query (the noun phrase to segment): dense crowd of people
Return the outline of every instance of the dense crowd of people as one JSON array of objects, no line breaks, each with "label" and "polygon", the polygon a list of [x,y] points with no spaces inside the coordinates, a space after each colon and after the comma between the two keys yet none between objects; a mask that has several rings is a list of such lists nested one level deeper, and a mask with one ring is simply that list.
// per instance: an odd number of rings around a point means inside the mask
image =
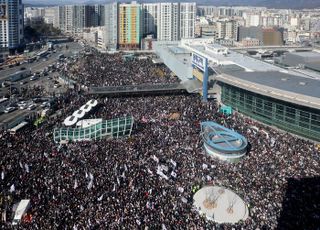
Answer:
[{"label": "dense crowd of people", "polygon": [[162,64],[153,65],[152,58],[143,56],[130,56],[126,58],[121,53],[115,54],[102,54],[96,52],[92,55],[87,56],[76,62],[71,62],[67,65],[65,74],[82,85],[89,86],[110,86],[131,85],[150,84],[173,83],[179,82],[178,78],[171,75],[170,72],[166,66]]},{"label": "dense crowd of people", "polygon": [[[69,91],[56,100],[57,113],[37,128],[30,126],[15,135],[11,135],[5,131],[0,134],[0,185],[1,191],[0,208],[2,229],[11,229],[12,207],[22,199],[31,199],[30,217],[19,225],[21,229],[177,229],[272,229],[279,228],[279,219],[284,211],[290,214],[290,210],[282,210],[283,204],[291,193],[287,191],[288,178],[299,180],[306,178],[319,177],[319,152],[314,143],[263,125],[238,113],[228,116],[219,113],[215,102],[203,103],[198,95],[183,95],[136,97],[98,98],[99,104],[98,109],[87,118],[109,119],[132,115],[135,121],[132,135],[127,138],[94,140],[60,145],[53,142],[52,130],[56,126],[92,97]],[[192,198],[192,186],[197,185],[204,186],[208,184],[219,185],[235,191],[250,206],[250,214],[249,218],[234,225],[228,224],[218,224],[207,220],[194,209]],[[200,122],[209,120],[213,121],[239,132],[247,138],[251,146],[250,152],[238,163],[234,164],[222,162],[205,154],[201,135]],[[286,229],[294,229],[298,220],[302,221],[307,229],[316,229],[319,218],[319,214],[313,217],[314,222],[304,223],[303,210],[300,217],[295,217],[285,223]],[[314,184],[314,196],[309,197],[308,205],[315,205],[319,211],[319,184]],[[106,77],[101,77],[94,83],[82,74],[80,79],[95,84],[101,81],[111,84],[114,79],[108,81]],[[156,169],[160,166],[165,166],[167,179],[159,176]],[[99,67],[108,61],[102,58]],[[116,54],[113,58],[121,62],[120,58]],[[172,113],[180,114],[172,119]],[[120,75],[116,78],[121,81]]]}]

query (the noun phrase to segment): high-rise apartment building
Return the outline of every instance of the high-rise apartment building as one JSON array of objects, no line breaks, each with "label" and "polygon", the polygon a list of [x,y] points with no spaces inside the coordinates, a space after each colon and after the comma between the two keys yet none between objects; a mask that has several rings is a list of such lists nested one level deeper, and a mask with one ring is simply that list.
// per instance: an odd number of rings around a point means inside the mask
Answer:
[{"label": "high-rise apartment building", "polygon": [[118,37],[118,3],[115,2],[115,3],[108,4],[104,6],[105,19],[104,24],[105,22],[105,35],[104,42],[108,50],[115,50],[117,49]]},{"label": "high-rise apartment building", "polygon": [[179,20],[180,26],[180,38],[194,38],[195,36],[195,28],[196,8],[196,3],[180,3],[180,22]]},{"label": "high-rise apartment building", "polygon": [[157,32],[157,40],[171,41],[178,40],[179,40],[179,25],[179,3],[160,3],[159,12],[159,18]]},{"label": "high-rise apartment building", "polygon": [[263,29],[263,45],[270,46],[276,45],[279,46],[284,44],[283,33],[283,28],[272,27],[274,28],[269,28]]},{"label": "high-rise apartment building", "polygon": [[62,31],[66,33],[71,33],[73,34],[82,33],[83,29],[89,27],[94,27],[101,26],[104,20],[100,18],[104,15],[104,7],[100,5],[66,5],[64,6],[60,6],[55,8],[56,19],[53,23],[54,26],[59,28]]},{"label": "high-rise apartment building", "polygon": [[151,33],[154,37],[155,39],[157,36],[157,32],[159,16],[159,10],[160,4],[158,3],[147,3],[142,5],[142,32],[144,37],[147,35],[151,35]]},{"label": "high-rise apartment building", "polygon": [[234,20],[229,20],[227,21],[219,21],[215,24],[217,24],[218,38],[227,39],[237,40],[238,32],[238,26],[236,21]]},{"label": "high-rise apartment building", "polygon": [[255,26],[250,27],[246,27],[240,26],[238,29],[238,41],[241,41],[247,38],[256,39],[260,41],[262,44],[263,40],[263,31],[262,27],[253,27]]},{"label": "high-rise apartment building", "polygon": [[119,5],[118,28],[118,40],[119,48],[122,49],[139,49],[142,36],[141,19],[141,5],[135,2],[130,3],[132,4],[121,4]]},{"label": "high-rise apartment building", "polygon": [[24,20],[23,5],[21,0],[0,0],[0,43],[1,55],[0,53],[1,59],[8,51],[13,52],[23,44],[24,40],[24,32],[23,34]]}]

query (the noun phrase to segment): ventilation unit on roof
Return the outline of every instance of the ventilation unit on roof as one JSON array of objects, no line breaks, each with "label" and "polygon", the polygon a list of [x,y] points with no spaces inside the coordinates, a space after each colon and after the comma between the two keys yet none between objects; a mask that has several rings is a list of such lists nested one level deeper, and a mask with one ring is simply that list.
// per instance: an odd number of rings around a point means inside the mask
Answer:
[{"label": "ventilation unit on roof", "polygon": [[281,78],[282,81],[287,81],[289,79],[287,78]]},{"label": "ventilation unit on roof", "polygon": [[306,82],[299,82],[299,85],[306,85]]}]

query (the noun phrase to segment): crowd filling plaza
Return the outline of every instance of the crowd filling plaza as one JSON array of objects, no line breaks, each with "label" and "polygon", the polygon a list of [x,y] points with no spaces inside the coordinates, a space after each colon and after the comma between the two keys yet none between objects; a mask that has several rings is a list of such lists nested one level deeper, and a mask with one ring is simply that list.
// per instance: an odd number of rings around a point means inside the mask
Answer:
[{"label": "crowd filling plaza", "polygon": [[[93,97],[80,88],[69,90],[56,98],[54,107],[57,112],[36,128],[32,123],[13,135],[6,131],[1,131],[0,138],[0,192],[1,229],[12,229],[13,209],[22,199],[30,199],[30,207],[16,228],[21,229],[163,229],[276,229],[281,225],[285,229],[294,229],[298,222],[303,223],[306,229],[315,229],[319,227],[320,215],[309,210],[319,210],[319,199],[320,183],[315,183],[303,190],[307,194],[302,201],[295,189],[288,191],[288,178],[303,182],[304,178],[319,178],[319,151],[315,143],[261,124],[236,112],[228,116],[220,113],[215,101],[202,102],[200,95],[191,94],[154,96],[96,97],[100,105],[87,118],[101,118],[105,120],[132,115],[135,121],[131,137],[74,142],[59,145],[53,141],[53,128],[63,125],[64,119]],[[64,63],[59,72],[86,86],[105,86],[171,83],[179,82],[164,65],[155,65],[150,58],[142,59],[124,60],[122,54],[105,54],[94,53]],[[248,218],[235,224],[219,224],[208,220],[197,212],[193,205],[193,194],[200,188],[207,185],[215,185],[227,188],[238,194],[248,205],[250,214]],[[205,154],[200,126],[201,121],[214,121],[245,136],[250,144],[250,152],[238,163],[226,163]],[[295,216],[296,210],[286,209],[284,205],[287,199],[298,204],[303,201],[305,206],[300,206],[301,215]],[[166,178],[160,176],[156,173],[159,166],[163,167]],[[281,218],[284,211],[287,218]],[[38,95],[42,91],[38,90],[34,92]]]}]

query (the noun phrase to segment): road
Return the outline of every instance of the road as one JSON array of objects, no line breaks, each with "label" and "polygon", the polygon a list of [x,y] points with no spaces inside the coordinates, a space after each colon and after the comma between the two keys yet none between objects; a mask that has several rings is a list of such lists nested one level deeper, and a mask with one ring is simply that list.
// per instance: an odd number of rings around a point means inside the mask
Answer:
[{"label": "road", "polygon": [[[79,43],[73,42],[69,42],[71,43],[67,43],[67,44],[69,48],[67,49],[63,48],[55,53],[52,53],[50,57],[48,57],[47,61],[43,61],[43,58],[41,58],[37,61],[35,61],[32,63],[26,63],[19,65],[21,66],[16,66],[11,68],[7,68],[3,70],[0,70],[0,82],[6,79],[9,75],[14,73],[20,70],[21,67],[25,67],[28,71],[29,68],[33,73],[38,71],[42,71],[45,67],[52,64],[56,62],[59,55],[63,54],[67,57],[72,56],[74,52],[78,52],[83,49]],[[64,44],[60,44],[64,47],[66,45]]]},{"label": "road", "polygon": [[[31,71],[34,72],[40,71],[49,65],[53,64],[57,62],[57,58],[60,54],[64,54],[67,57],[74,55],[74,53],[83,50],[83,47],[77,43],[74,42],[66,44],[70,47],[66,49],[57,50],[57,52],[51,54],[47,61],[42,61],[42,59],[38,62],[30,63],[26,63],[22,65],[8,69],[2,70],[0,72],[0,81],[8,77],[8,75],[20,70],[21,66],[26,67],[26,69],[31,68]],[[54,94],[52,93],[58,94],[62,93],[67,90],[66,86],[62,86],[58,88],[54,88],[54,78],[58,76],[56,72],[52,72],[47,76],[43,76],[39,79],[35,81],[30,81],[28,78],[15,82],[13,86],[20,90],[20,88],[30,88],[36,85],[42,85],[49,94]],[[26,109],[22,110],[18,109],[10,113],[4,113],[0,115],[0,124],[7,124],[26,116],[39,109],[40,105],[38,108],[33,111],[26,110]],[[6,94],[10,88],[8,87],[6,88],[0,88],[0,97]],[[8,101],[0,106],[0,113],[10,102]],[[19,84],[23,81],[26,84]],[[48,79],[49,76],[53,79]]]}]

